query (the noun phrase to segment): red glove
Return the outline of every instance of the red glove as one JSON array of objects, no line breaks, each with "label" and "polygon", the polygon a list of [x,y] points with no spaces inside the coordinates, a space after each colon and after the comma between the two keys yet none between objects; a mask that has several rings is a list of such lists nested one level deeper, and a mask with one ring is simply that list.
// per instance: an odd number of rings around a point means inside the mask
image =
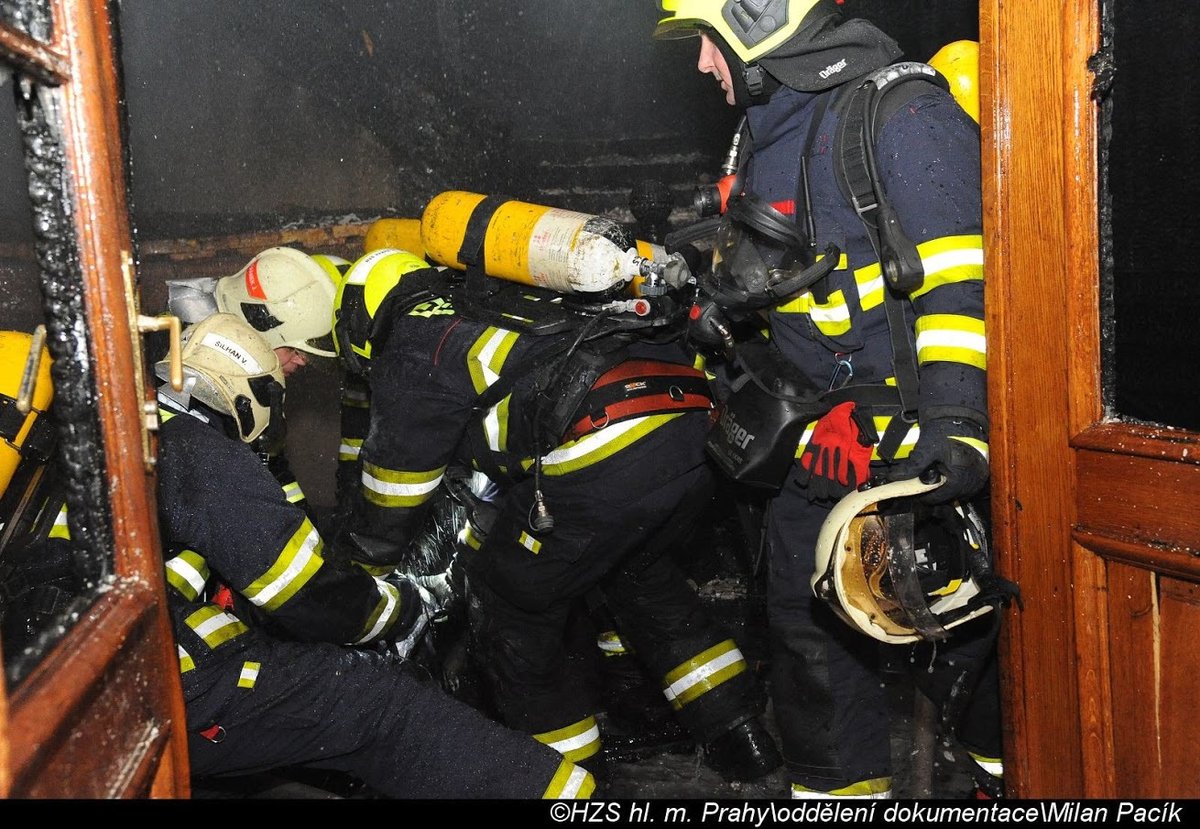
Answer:
[{"label": "red glove", "polygon": [[860,427],[853,418],[855,403],[848,401],[835,406],[818,421],[806,448],[800,459],[800,465],[808,474],[799,476],[800,483],[807,488],[810,499],[839,499],[868,479],[872,443],[862,443]]}]

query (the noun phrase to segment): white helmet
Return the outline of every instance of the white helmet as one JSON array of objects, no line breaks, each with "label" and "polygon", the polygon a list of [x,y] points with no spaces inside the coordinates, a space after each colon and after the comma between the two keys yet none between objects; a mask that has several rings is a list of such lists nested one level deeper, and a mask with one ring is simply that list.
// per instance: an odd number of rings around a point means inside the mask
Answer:
[{"label": "white helmet", "polygon": [[[212,409],[233,419],[242,442],[251,443],[262,436],[267,443],[281,442],[285,426],[283,411],[285,380],[279,360],[272,347],[239,316],[219,312],[184,330],[181,336],[184,389],[176,394],[167,383],[160,391],[187,408],[193,397]],[[156,375],[164,381],[169,378],[169,363],[164,360],[155,364]]]},{"label": "white helmet", "polygon": [[236,274],[217,280],[214,292],[218,311],[239,315],[264,337],[272,348],[289,347],[320,356],[335,357],[331,337],[331,323],[336,284],[326,268],[302,251],[286,247],[273,247],[259,253]]},{"label": "white helmet", "polygon": [[951,628],[984,614],[1017,595],[1016,586],[994,575],[986,528],[977,510],[966,501],[930,507],[913,498],[941,486],[944,478],[930,484],[915,478],[879,485],[850,493],[836,504],[821,527],[816,548],[816,567],[810,584],[816,596],[828,602],[848,625],[880,641],[897,644],[946,639]]}]

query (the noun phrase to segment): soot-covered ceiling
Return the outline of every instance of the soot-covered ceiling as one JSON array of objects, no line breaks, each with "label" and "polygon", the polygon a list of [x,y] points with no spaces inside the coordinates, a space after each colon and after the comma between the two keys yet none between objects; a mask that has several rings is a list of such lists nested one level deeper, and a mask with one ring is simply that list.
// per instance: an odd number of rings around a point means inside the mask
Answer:
[{"label": "soot-covered ceiling", "polygon": [[[666,181],[684,205],[694,183],[715,174],[737,120],[711,79],[695,71],[695,40],[656,42],[649,36],[659,12],[651,0],[529,0],[485,3],[462,0],[119,0],[119,18],[135,224],[142,239],[184,238],[418,213],[430,197],[445,189],[470,189],[591,212],[623,208],[631,188],[644,178]],[[977,36],[976,0],[845,0],[846,12],[874,20],[898,39],[910,58],[926,59],[944,42]]]}]

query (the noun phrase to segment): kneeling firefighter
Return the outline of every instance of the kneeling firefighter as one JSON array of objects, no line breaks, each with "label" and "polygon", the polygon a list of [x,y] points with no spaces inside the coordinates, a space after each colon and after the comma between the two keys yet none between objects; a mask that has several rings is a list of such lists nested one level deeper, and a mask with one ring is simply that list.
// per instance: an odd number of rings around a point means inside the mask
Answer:
[{"label": "kneeling firefighter", "polygon": [[[536,741],[494,723],[410,671],[405,660],[438,607],[436,599],[409,578],[378,578],[335,557],[302,509],[289,501],[263,462],[284,435],[284,373],[272,347],[240,317],[219,312],[184,330],[182,340],[182,384],[163,383],[157,391],[161,415],[158,500],[164,541],[169,600],[187,710],[191,770],[198,776],[226,776],[297,766],[348,773],[382,796],[405,798],[588,797],[595,786],[591,776]],[[171,367],[160,361],[155,373],[166,381]]]},{"label": "kneeling firefighter", "polygon": [[[835,502],[871,480],[912,480],[932,469],[944,479],[939,487],[913,497],[926,503],[947,503],[984,495],[989,472],[979,141],[978,126],[950,94],[944,79],[928,65],[901,61],[897,43],[866,20],[845,18],[835,0],[664,0],[655,37],[700,36],[698,69],[719,79],[728,103],[744,111],[736,173],[715,245],[713,273],[701,286],[723,314],[697,306],[695,335],[732,351],[739,370],[709,449],[720,466],[740,480],[770,488],[768,605],[772,640],[771,690],[794,797],[888,797],[893,793],[888,708],[878,642],[855,634],[810,589],[819,532]],[[769,335],[748,350],[737,344],[729,320]],[[986,724],[999,751],[999,723],[993,712]],[[787,404],[771,417],[772,400]],[[753,450],[778,450],[766,459]]]},{"label": "kneeling firefighter", "polygon": [[465,576],[473,640],[495,712],[505,724],[533,735],[568,758],[598,772],[604,762],[598,718],[600,687],[585,599],[598,591],[684,725],[706,749],[707,761],[730,780],[752,780],[779,766],[778,752],[759,719],[763,702],[754,676],[736,643],[707,618],[698,597],[667,553],[706,508],[714,484],[702,447],[711,421],[712,399],[706,378],[682,347],[678,327],[631,331],[600,312],[556,333],[534,333],[514,316],[510,328],[480,320],[450,273],[434,269],[410,253],[384,249],[365,255],[346,274],[335,311],[335,342],[349,370],[367,373],[370,389],[370,428],[361,450],[362,490],[349,535],[354,559],[379,572],[403,563],[407,549],[449,467],[483,471],[499,488],[491,507],[477,510],[460,534],[458,558]]}]

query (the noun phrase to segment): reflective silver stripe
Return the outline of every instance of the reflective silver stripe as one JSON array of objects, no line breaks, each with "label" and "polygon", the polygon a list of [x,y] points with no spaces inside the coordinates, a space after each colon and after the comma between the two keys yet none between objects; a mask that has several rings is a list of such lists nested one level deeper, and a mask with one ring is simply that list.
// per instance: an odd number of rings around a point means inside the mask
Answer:
[{"label": "reflective silver stripe", "polygon": [[243,664],[237,685],[242,688],[253,688],[256,683],[261,666],[260,662],[248,661]]},{"label": "reflective silver stripe", "polygon": [[304,499],[305,497],[298,482],[292,482],[282,486],[282,489],[288,501],[294,503]]},{"label": "reflective silver stripe", "polygon": [[444,475],[439,474],[431,480],[411,483],[405,483],[397,481],[386,481],[369,473],[364,469],[362,476],[362,481],[365,487],[385,497],[408,498],[417,498],[423,501],[426,497],[436,489],[443,479]]},{"label": "reflective silver stripe", "polygon": [[242,592],[257,606],[273,611],[285,603],[308,582],[324,562],[320,555],[322,542],[318,532],[306,518],[281,552],[279,557],[269,570],[253,582]]},{"label": "reflective silver stripe", "polygon": [[664,694],[669,701],[688,695],[689,691],[723,669],[744,661],[744,657],[737,647],[733,647],[728,650],[697,666],[683,676],[664,687]]},{"label": "reflective silver stripe", "polygon": [[376,587],[382,598],[382,609],[367,632],[352,644],[362,644],[378,637],[396,617],[400,610],[401,600],[398,588],[394,585],[375,576]]},{"label": "reflective silver stripe", "polygon": [[588,772],[580,766],[575,766],[570,772],[559,793],[559,797],[565,799],[575,799],[581,795],[588,796],[594,787]]},{"label": "reflective silver stripe", "polygon": [[565,756],[594,744],[598,744],[600,739],[598,725],[593,721],[590,727],[576,735],[559,739],[545,743],[549,746]]},{"label": "reflective silver stripe", "polygon": [[[188,600],[194,600],[200,596],[208,580],[209,574],[205,560],[193,551],[184,551],[165,562],[165,568],[168,572],[168,579]],[[177,579],[170,579],[171,574],[175,575]]]}]

